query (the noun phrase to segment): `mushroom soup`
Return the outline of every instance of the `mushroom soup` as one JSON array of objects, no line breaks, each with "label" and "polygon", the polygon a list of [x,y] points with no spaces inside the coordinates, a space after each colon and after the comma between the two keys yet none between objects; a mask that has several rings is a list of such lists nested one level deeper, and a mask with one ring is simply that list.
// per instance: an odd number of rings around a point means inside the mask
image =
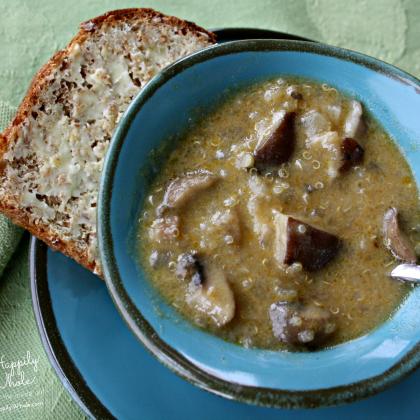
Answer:
[{"label": "mushroom soup", "polygon": [[152,184],[139,223],[139,243],[141,263],[153,284],[171,305],[197,325],[227,340],[249,347],[298,350],[329,346],[358,337],[385,321],[401,303],[410,287],[391,279],[389,273],[399,260],[416,262],[415,246],[420,240],[420,224],[419,197],[414,178],[402,154],[384,131],[364,110],[362,104],[326,85],[295,79],[278,79],[257,84],[230,95],[212,111],[192,126],[166,160]]}]

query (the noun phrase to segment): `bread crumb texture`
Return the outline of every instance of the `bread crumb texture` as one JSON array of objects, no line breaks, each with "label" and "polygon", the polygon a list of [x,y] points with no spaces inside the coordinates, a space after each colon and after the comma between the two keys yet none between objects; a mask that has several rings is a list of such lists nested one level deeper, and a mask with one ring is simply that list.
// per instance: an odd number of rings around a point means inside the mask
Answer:
[{"label": "bread crumb texture", "polygon": [[214,36],[193,24],[161,14],[150,9],[128,9],[110,13],[83,23],[80,31],[66,49],[56,54],[38,73],[12,124],[0,138],[0,148],[2,152],[0,193],[1,209],[17,223],[25,227],[55,248],[62,251],[95,272],[102,274],[98,256],[96,221],[97,196],[103,162],[112,134],[126,108],[144,84],[152,78],[158,71],[179,58],[214,43]]}]

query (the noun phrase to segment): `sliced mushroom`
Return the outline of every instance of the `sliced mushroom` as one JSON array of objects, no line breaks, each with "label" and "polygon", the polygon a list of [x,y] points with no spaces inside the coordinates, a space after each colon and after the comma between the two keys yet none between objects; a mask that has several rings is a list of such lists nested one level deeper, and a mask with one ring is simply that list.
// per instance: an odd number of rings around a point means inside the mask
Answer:
[{"label": "sliced mushroom", "polygon": [[304,345],[308,347],[316,347],[325,343],[327,339],[331,337],[336,330],[336,325],[330,313],[323,309],[312,304],[305,305],[301,303],[279,302],[271,305],[269,309],[269,315],[271,320],[273,333],[278,340],[290,345]]},{"label": "sliced mushroom", "polygon": [[303,268],[309,271],[318,270],[327,264],[338,253],[340,242],[338,237],[332,234],[316,228],[308,224],[289,216],[283,214],[274,210],[275,238],[274,251],[276,260],[282,265],[289,265],[296,262],[300,262]]},{"label": "sliced mushroom", "polygon": [[329,177],[333,178],[337,177],[340,172],[342,174],[348,171],[351,167],[357,165],[363,160],[364,150],[357,141],[352,138],[345,138],[343,141],[337,132],[329,131],[320,135],[316,135],[307,139],[306,145],[310,149],[313,156],[323,160],[327,163],[327,173]]},{"label": "sliced mushroom", "polygon": [[151,240],[160,243],[170,240],[172,240],[179,236],[179,217],[174,215],[168,215],[154,220],[149,230],[149,236]]},{"label": "sliced mushroom", "polygon": [[342,162],[342,154],[341,147],[342,141],[337,132],[331,131],[324,132],[325,133],[308,138],[306,142],[307,147],[309,147],[313,156],[321,161],[326,162],[327,174],[330,178],[334,178],[338,175]]},{"label": "sliced mushroom", "polygon": [[342,113],[342,107],[341,103],[337,103],[333,104],[330,104],[325,107],[325,110],[329,118],[334,124],[338,124]]},{"label": "sliced mushroom", "polygon": [[214,185],[219,178],[210,172],[202,170],[198,171],[190,172],[181,177],[174,179],[169,185],[165,193],[162,205],[160,206],[159,211],[162,212],[162,209],[168,208],[173,209],[179,209],[191,200],[196,197],[198,193],[209,188]]},{"label": "sliced mushroom", "polygon": [[287,161],[293,153],[295,145],[295,113],[282,111],[276,122],[264,133],[257,145],[254,152],[254,163],[256,168],[261,169],[265,169],[270,167],[277,166]]},{"label": "sliced mushroom", "polygon": [[340,168],[340,173],[343,173],[347,171],[353,166],[357,165],[359,163],[363,160],[364,153],[364,149],[360,146],[358,142],[352,138],[345,138],[342,142],[341,151],[342,149],[342,164]]},{"label": "sliced mushroom", "polygon": [[181,254],[178,258],[175,272],[177,277],[181,280],[188,280],[193,284],[197,286],[201,285],[204,281],[204,270],[202,265],[196,253],[189,252]]},{"label": "sliced mushroom", "polygon": [[252,221],[252,227],[253,231],[258,238],[259,243],[262,248],[266,248],[271,236],[270,215],[266,210],[266,205],[261,197],[251,197],[247,204],[247,209]]},{"label": "sliced mushroom", "polygon": [[252,229],[257,236],[261,247],[265,248],[270,239],[272,229],[271,228],[271,215],[269,211],[267,211],[267,207],[270,197],[268,188],[259,176],[250,176],[248,183],[250,191],[250,197],[247,204],[247,209],[252,222]]},{"label": "sliced mushroom", "polygon": [[305,132],[306,136],[310,138],[316,135],[318,135],[331,130],[331,125],[330,121],[326,118],[319,112],[315,110],[311,110],[302,115],[300,120]]},{"label": "sliced mushroom", "polygon": [[402,261],[410,263],[416,263],[416,254],[414,248],[408,239],[400,229],[398,218],[398,210],[392,206],[385,213],[383,221],[383,230],[385,246],[390,250],[394,257]]},{"label": "sliced mushroom", "polygon": [[235,312],[235,302],[233,293],[224,273],[223,270],[212,264],[204,264],[200,285],[191,281],[187,297],[187,302],[191,307],[200,312],[205,314],[217,327],[221,327],[229,322],[233,319]]},{"label": "sliced mushroom", "polygon": [[361,103],[353,99],[350,103],[350,107],[346,119],[344,123],[344,137],[356,138],[356,139],[360,138],[363,134],[366,128],[362,117],[363,111]]}]

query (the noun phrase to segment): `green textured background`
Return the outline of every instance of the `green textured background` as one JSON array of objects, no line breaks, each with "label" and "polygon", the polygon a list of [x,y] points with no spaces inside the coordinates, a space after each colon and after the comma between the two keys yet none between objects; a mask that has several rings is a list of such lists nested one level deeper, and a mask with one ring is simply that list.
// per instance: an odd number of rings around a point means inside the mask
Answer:
[{"label": "green textured background", "polygon": [[[420,0],[241,0],[237,1],[217,0],[210,1],[200,0],[121,1],[111,0],[14,0],[0,0],[0,100],[14,106],[19,104],[34,73],[56,50],[64,46],[76,32],[80,22],[112,9],[128,7],[149,7],[190,20],[209,28],[228,26],[242,26],[266,28],[293,33],[328,43],[360,51],[392,63],[420,77]],[[0,367],[0,418],[23,419],[76,419],[84,417],[57,379],[45,356],[37,331],[31,306],[28,276],[28,238],[26,234],[0,278],[0,355],[7,361],[20,359],[29,351],[33,357],[39,358],[38,372],[28,371],[28,375],[35,380],[32,385],[13,389],[3,388],[5,370]],[[20,236],[19,230],[11,230],[3,223],[6,233],[0,228],[0,265]],[[6,412],[2,407],[35,402],[33,407],[20,406]],[[12,232],[14,238],[7,237]]]}]

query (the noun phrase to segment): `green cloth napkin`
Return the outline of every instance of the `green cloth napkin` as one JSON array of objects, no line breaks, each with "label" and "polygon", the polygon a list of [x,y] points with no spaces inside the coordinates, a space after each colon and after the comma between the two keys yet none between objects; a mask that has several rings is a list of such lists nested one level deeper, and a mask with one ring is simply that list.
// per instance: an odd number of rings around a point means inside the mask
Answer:
[{"label": "green cloth napkin", "polygon": [[[117,0],[16,0],[12,2],[0,0],[0,127],[11,118],[11,106],[18,106],[35,72],[56,50],[65,46],[77,30],[79,23],[109,10],[130,7],[149,7],[193,21],[208,28],[227,27],[255,27],[271,29],[292,33],[324,42],[360,51],[394,64],[420,77],[420,0],[379,0],[375,1],[357,0],[239,0],[235,1],[217,0],[208,1],[202,0]],[[8,221],[0,216],[0,273],[4,273],[0,279],[0,419],[76,419],[83,418],[81,411],[72,401],[50,366],[42,347],[31,307],[27,260],[29,236],[25,234],[20,242],[21,230],[12,226]],[[28,379],[34,379],[33,384],[17,388],[3,388],[6,370],[2,368],[1,357],[6,362],[28,359],[38,360],[36,372],[32,364],[27,371]]]}]

